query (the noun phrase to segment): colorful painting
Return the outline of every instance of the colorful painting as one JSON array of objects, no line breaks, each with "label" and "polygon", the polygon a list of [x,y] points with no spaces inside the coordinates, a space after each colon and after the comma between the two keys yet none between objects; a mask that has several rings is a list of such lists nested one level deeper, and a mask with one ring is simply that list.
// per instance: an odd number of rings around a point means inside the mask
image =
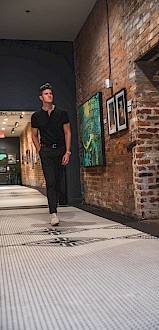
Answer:
[{"label": "colorful painting", "polygon": [[6,164],[7,162],[7,154],[3,153],[0,153],[0,163],[2,163],[2,162]]},{"label": "colorful painting", "polygon": [[7,154],[3,153],[0,153],[0,173],[6,172],[7,168]]},{"label": "colorful painting", "polygon": [[102,93],[98,92],[97,94],[92,97],[85,103],[79,108],[80,133],[81,142],[82,148],[82,166],[87,167],[94,166],[105,165],[104,152],[104,139],[103,128],[102,105]]}]

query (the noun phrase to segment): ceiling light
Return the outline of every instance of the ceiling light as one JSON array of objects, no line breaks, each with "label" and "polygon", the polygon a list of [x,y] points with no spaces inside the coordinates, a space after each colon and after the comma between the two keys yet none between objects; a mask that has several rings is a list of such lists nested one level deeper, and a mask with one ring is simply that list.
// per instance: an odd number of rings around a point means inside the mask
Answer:
[{"label": "ceiling light", "polygon": [[5,118],[4,121],[8,121],[8,118]]},{"label": "ceiling light", "polygon": [[19,122],[15,122],[15,127],[17,128],[19,126]]},{"label": "ceiling light", "polygon": [[23,114],[21,114],[20,117],[21,120],[23,118]]},{"label": "ceiling light", "polygon": [[11,133],[14,134],[15,132],[14,128],[12,128]]},{"label": "ceiling light", "polygon": [[5,125],[6,123],[7,122],[3,122],[1,123]]},{"label": "ceiling light", "polygon": [[5,130],[4,126],[3,128],[0,129]]}]

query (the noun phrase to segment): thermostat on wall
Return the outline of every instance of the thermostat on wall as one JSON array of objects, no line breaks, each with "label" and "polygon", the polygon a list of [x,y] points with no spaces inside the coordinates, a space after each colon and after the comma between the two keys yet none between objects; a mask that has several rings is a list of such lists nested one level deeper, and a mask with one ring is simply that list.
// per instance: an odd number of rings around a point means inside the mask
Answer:
[{"label": "thermostat on wall", "polygon": [[130,113],[132,109],[132,100],[128,100],[130,101],[127,101],[127,112]]},{"label": "thermostat on wall", "polygon": [[111,88],[112,86],[112,81],[110,79],[106,79],[105,82],[105,87],[107,88]]}]

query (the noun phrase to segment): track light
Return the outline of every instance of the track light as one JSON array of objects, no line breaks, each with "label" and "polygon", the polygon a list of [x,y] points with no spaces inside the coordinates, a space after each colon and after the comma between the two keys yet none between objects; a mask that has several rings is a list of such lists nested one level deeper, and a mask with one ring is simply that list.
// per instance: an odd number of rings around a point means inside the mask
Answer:
[{"label": "track light", "polygon": [[15,127],[17,128],[19,126],[19,122],[15,122]]}]

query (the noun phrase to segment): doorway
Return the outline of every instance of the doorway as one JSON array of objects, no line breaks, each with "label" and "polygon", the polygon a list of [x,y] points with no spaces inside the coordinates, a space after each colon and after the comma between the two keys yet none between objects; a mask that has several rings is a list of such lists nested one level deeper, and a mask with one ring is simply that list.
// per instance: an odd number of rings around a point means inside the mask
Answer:
[{"label": "doorway", "polygon": [[158,153],[159,149],[159,109],[158,105],[159,95],[159,42],[156,46],[143,56],[136,61],[136,124],[136,138],[137,144],[134,151],[134,180],[136,204],[136,215],[143,219],[154,218],[158,218],[159,202],[158,191],[159,193],[159,157]]},{"label": "doorway", "polygon": [[[9,111],[0,111],[0,185],[22,185],[39,189],[42,193],[46,194],[46,189],[45,182],[42,170],[41,165],[40,159],[33,144],[31,136],[31,116],[33,112]],[[66,170],[64,170],[61,185],[59,200],[59,205],[67,205],[67,189]]]},{"label": "doorway", "polygon": [[29,121],[30,121],[31,113],[18,111],[0,111],[0,185],[12,185],[21,184],[21,171],[20,148],[20,136],[23,130],[26,126]]}]

